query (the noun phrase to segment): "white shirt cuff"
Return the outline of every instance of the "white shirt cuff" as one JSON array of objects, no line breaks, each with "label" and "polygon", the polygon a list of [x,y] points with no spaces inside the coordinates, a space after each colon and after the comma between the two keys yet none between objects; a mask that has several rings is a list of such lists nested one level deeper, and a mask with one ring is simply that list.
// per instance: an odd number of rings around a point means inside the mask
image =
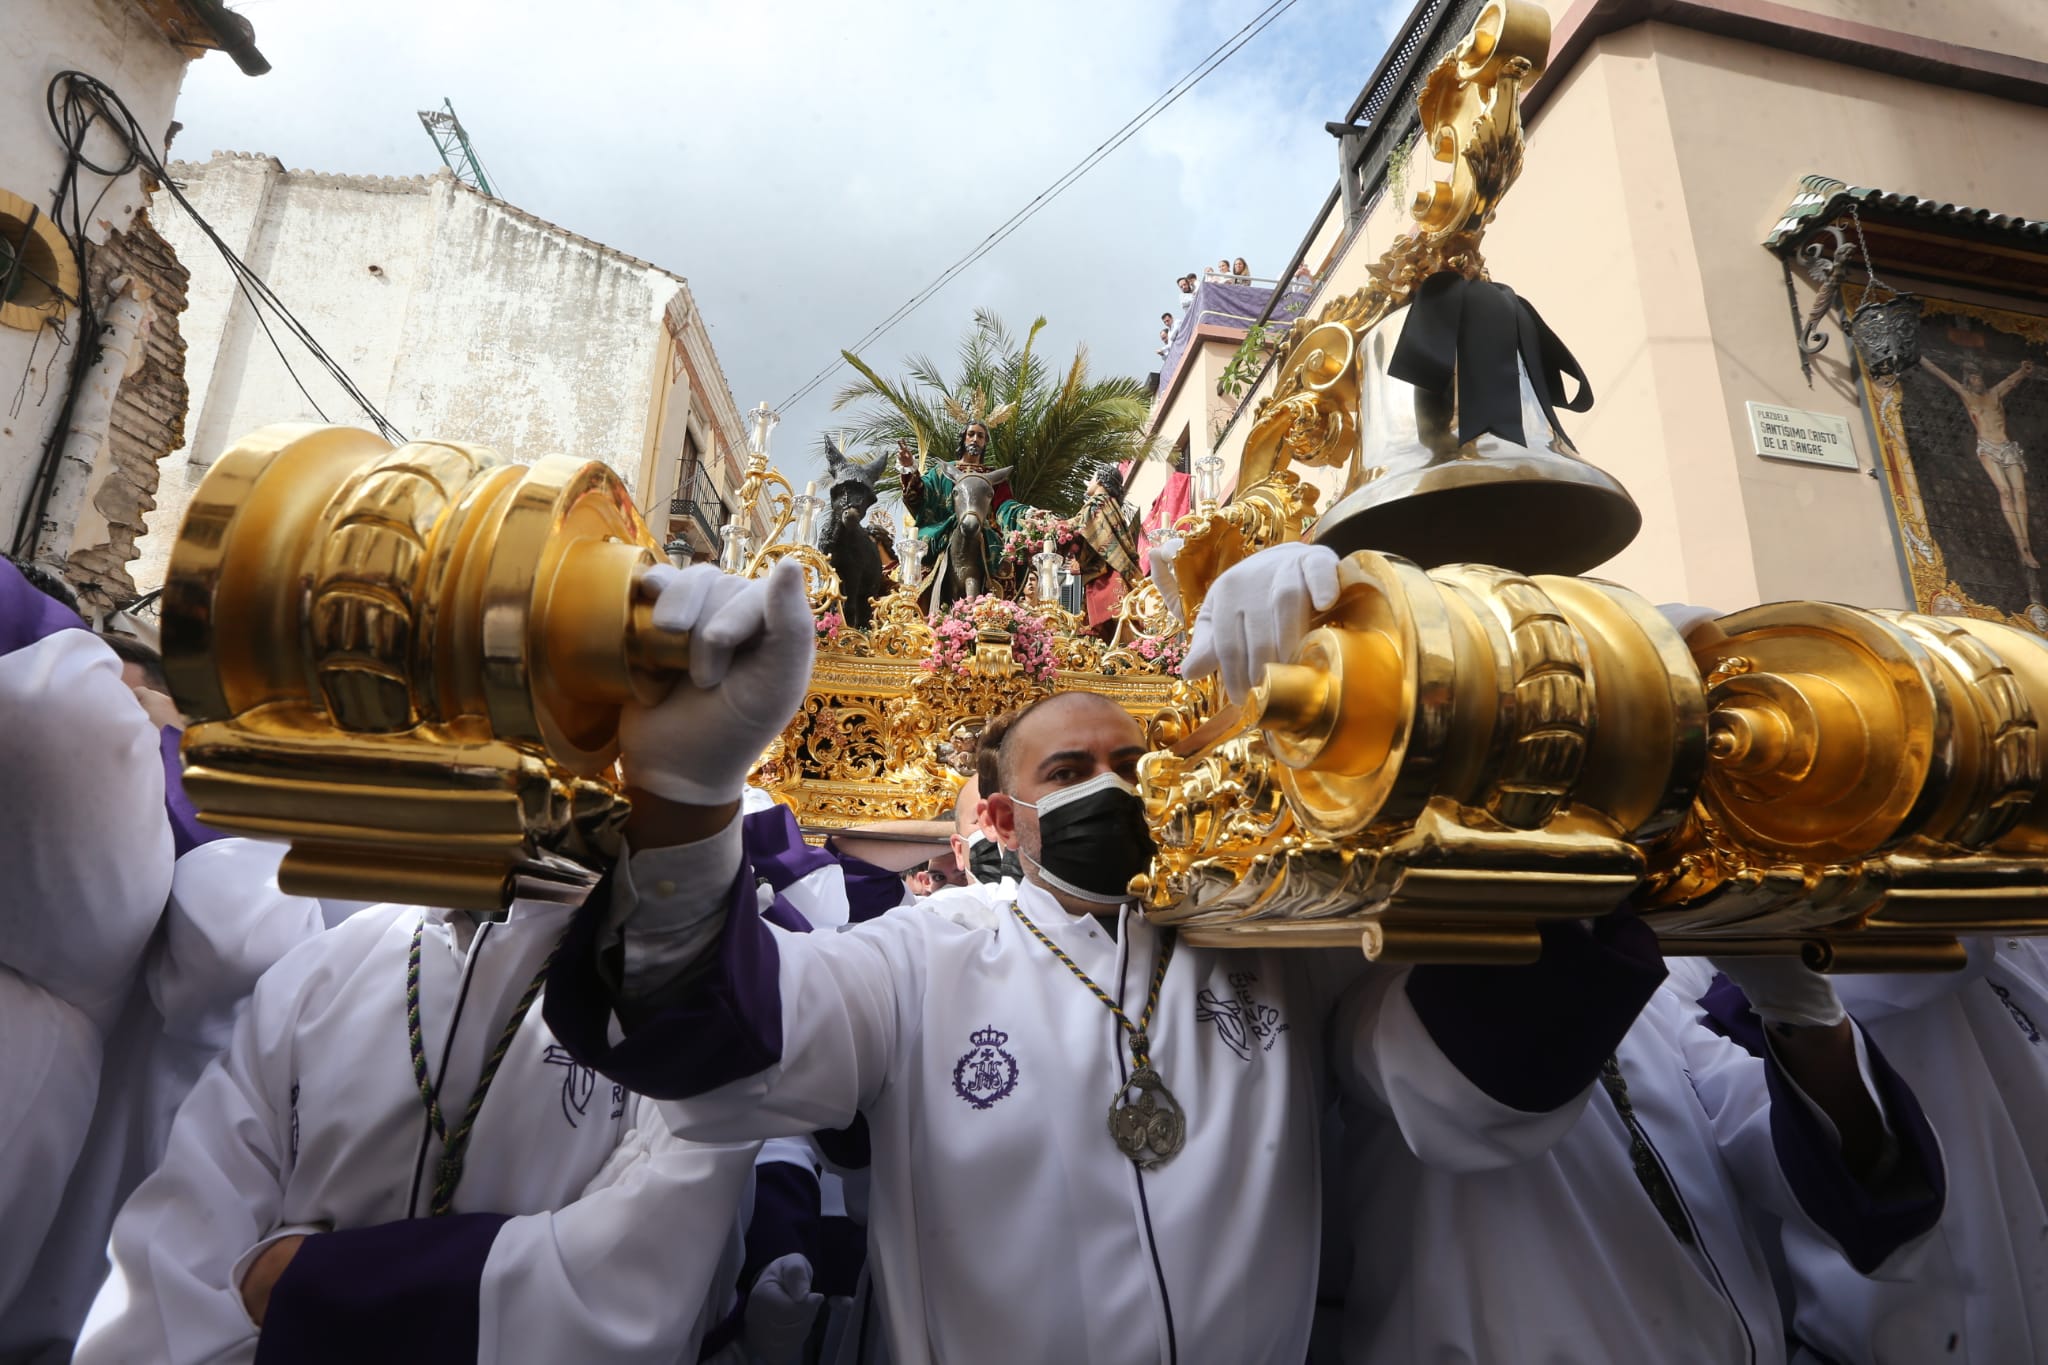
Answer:
[{"label": "white shirt cuff", "polygon": [[623,943],[622,998],[641,999],[667,985],[714,946],[723,928],[728,897],[743,858],[742,820],[738,814],[721,831],[696,842],[635,852],[625,849],[614,878],[612,899],[598,938],[601,953]]}]

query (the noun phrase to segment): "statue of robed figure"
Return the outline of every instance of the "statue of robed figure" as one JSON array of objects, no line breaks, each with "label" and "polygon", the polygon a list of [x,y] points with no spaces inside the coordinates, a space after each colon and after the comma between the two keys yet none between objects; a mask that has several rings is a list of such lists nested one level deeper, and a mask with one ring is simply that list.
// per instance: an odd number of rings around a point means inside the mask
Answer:
[{"label": "statue of robed figure", "polygon": [[1085,586],[1085,613],[1089,630],[1108,639],[1113,630],[1126,589],[1140,577],[1137,535],[1122,507],[1126,490],[1123,475],[1116,466],[1104,466],[1090,482],[1078,521],[1081,545],[1076,555],[1078,572]]},{"label": "statue of robed figure", "polygon": [[923,551],[919,596],[931,609],[965,597],[1004,589],[999,577],[1004,534],[1019,525],[1028,507],[1013,496],[1008,482],[1013,467],[991,468],[984,463],[989,440],[989,424],[975,419],[962,428],[952,461],[938,460],[920,473],[909,441],[898,443],[898,465],[905,509],[915,521]]}]

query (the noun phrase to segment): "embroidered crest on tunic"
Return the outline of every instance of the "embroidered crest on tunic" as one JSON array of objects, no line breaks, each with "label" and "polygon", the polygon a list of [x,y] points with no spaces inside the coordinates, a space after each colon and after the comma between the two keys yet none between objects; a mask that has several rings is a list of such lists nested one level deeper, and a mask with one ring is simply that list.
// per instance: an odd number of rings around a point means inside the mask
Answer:
[{"label": "embroidered crest on tunic", "polygon": [[1008,1034],[992,1026],[973,1032],[970,1038],[972,1048],[959,1059],[953,1071],[953,1087],[958,1095],[976,1109],[986,1109],[1015,1090],[1019,1072],[1017,1060],[1003,1048],[1008,1040]]},{"label": "embroidered crest on tunic", "polygon": [[1220,1039],[1242,1059],[1249,1060],[1254,1050],[1267,1051],[1288,1027],[1282,1020],[1278,1009],[1255,1000],[1250,991],[1258,979],[1254,972],[1234,972],[1227,977],[1234,998],[1222,999],[1212,989],[1203,988],[1196,997],[1196,1022],[1214,1024]]},{"label": "embroidered crest on tunic", "polygon": [[[591,1068],[580,1063],[565,1048],[551,1044],[546,1049],[543,1060],[545,1064],[563,1066],[565,1070],[561,1096],[561,1107],[564,1118],[572,1128],[579,1127],[579,1118],[585,1115],[594,1092],[597,1073]],[[617,1116],[618,1110],[614,1109],[613,1117]]]}]

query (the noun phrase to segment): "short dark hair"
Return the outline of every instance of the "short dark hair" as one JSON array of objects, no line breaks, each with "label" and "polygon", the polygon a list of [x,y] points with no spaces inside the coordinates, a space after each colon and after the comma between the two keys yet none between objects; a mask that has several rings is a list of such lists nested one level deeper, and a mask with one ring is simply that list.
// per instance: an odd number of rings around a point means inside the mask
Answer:
[{"label": "short dark hair", "polygon": [[132,663],[142,669],[146,679],[152,687],[167,694],[170,690],[159,651],[133,636],[106,631],[98,637],[125,663]]},{"label": "short dark hair", "polygon": [[975,753],[976,779],[980,794],[983,799],[1002,791],[999,753],[1004,737],[1022,711],[1014,709],[997,714],[987,721],[977,736]]},{"label": "short dark hair", "polygon": [[1098,701],[1122,711],[1115,701],[1098,693],[1078,691],[1056,692],[1010,712],[996,744],[998,789],[1008,795],[1017,774],[1017,735],[1023,727],[1023,722],[1041,708],[1081,700]]}]

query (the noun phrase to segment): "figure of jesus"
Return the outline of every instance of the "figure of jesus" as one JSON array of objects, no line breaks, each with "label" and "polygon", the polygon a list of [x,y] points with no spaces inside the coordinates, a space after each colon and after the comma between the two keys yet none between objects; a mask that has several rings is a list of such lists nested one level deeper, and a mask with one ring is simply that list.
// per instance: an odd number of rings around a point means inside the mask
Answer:
[{"label": "figure of jesus", "polygon": [[2004,406],[2006,395],[2035,371],[2032,360],[2025,361],[1997,385],[1987,387],[1982,372],[1973,366],[1966,369],[1961,382],[1943,370],[1931,358],[1923,360],[1924,367],[1958,396],[1975,429],[1977,458],[1996,489],[2001,510],[2015,540],[2023,563],[2029,570],[2041,568],[2030,546],[2026,482],[2022,448],[2009,434]]},{"label": "figure of jesus", "polygon": [[[955,507],[956,474],[986,474],[993,478],[991,513],[983,524],[984,570],[999,563],[1003,534],[1019,525],[1028,506],[1013,497],[1008,480],[1012,466],[991,471],[985,460],[990,440],[990,422],[971,420],[961,430],[952,461],[936,460],[931,468],[920,473],[909,441],[898,442],[898,464],[904,507],[916,523],[924,549],[923,563],[908,570],[913,578],[941,566],[960,516]],[[946,573],[936,573],[931,603],[936,606],[951,600],[945,587]]]}]

